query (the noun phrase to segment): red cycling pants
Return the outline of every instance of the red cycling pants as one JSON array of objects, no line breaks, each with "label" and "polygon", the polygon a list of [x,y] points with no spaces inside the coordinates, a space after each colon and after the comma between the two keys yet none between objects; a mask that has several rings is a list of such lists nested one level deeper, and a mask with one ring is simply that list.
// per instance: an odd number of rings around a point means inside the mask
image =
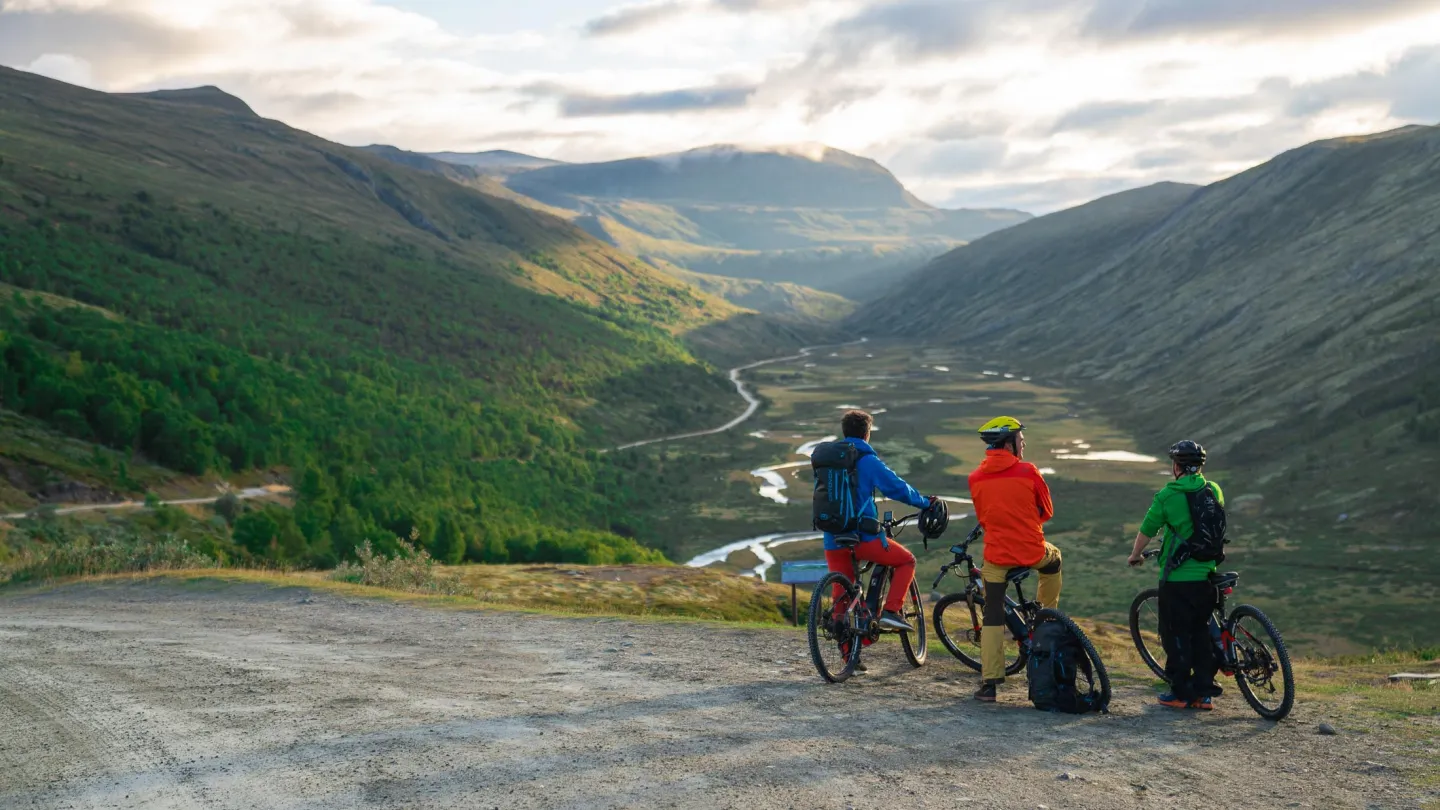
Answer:
[{"label": "red cycling pants", "polygon": [[[883,610],[901,612],[907,594],[914,577],[916,561],[912,553],[894,540],[888,540],[888,548],[884,547],[885,541],[873,540],[857,544],[854,555],[860,560],[873,562],[893,569],[892,579]],[[854,582],[855,574],[849,549],[825,550],[825,556],[829,570],[844,574]],[[840,598],[841,594],[837,591],[835,598]]]}]

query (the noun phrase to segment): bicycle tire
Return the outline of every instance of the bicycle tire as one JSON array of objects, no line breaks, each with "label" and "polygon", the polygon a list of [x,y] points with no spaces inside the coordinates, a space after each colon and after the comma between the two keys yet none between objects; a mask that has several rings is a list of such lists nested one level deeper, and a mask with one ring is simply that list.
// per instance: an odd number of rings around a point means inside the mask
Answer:
[{"label": "bicycle tire", "polygon": [[[1135,598],[1129,610],[1129,625],[1131,637],[1142,660],[1158,678],[1167,679],[1162,658],[1156,656],[1154,651],[1158,651],[1163,655],[1163,645],[1159,638],[1158,617],[1158,606],[1159,588],[1150,588],[1139,593]],[[1153,602],[1150,608],[1156,618],[1156,628],[1143,628],[1146,623],[1142,612],[1146,610],[1146,602]],[[1147,629],[1155,633],[1154,649],[1152,650],[1142,632]]]},{"label": "bicycle tire", "polygon": [[928,656],[924,610],[917,584],[912,580],[903,609],[904,618],[916,629],[914,633],[904,632],[900,633],[902,646],[907,660],[916,668],[923,666]]},{"label": "bicycle tire", "polygon": [[[938,601],[932,611],[932,624],[942,644],[954,657],[976,672],[982,671],[979,632],[974,629],[983,626],[984,597],[977,592],[974,596],[973,609],[967,609],[963,615],[965,637],[954,637],[945,627],[944,612],[956,603],[966,604],[966,594],[962,592],[948,595]],[[1014,648],[1014,660],[1009,659],[1011,651],[1007,650],[1006,676],[1013,676],[1024,670],[1029,657],[1017,642]]]},{"label": "bicycle tire", "polygon": [[1112,692],[1107,668],[1093,644],[1081,628],[1064,613],[1054,608],[1045,608],[1036,613],[1032,626],[1036,626],[1043,621],[1052,620],[1060,622],[1073,634],[1078,638],[1092,665],[1092,676],[1099,682],[1099,696],[1095,711],[1106,712],[1112,697]]},{"label": "bicycle tire", "polygon": [[[1236,646],[1237,666],[1235,676],[1238,687],[1249,705],[1263,718],[1274,721],[1279,721],[1288,715],[1293,708],[1295,696],[1295,684],[1288,650],[1278,630],[1264,613],[1252,605],[1242,604],[1231,611],[1227,624],[1236,630],[1233,642]],[[1274,647],[1273,653],[1279,672],[1284,679],[1280,703],[1272,708],[1264,702],[1254,689],[1259,683],[1252,684],[1249,674],[1253,667],[1247,666],[1248,655],[1242,656],[1239,646],[1245,643],[1240,637],[1240,621],[1246,618],[1253,618],[1269,637]],[[1271,693],[1275,691],[1270,679],[1277,673],[1267,665],[1267,676],[1265,680]],[[1265,648],[1266,657],[1270,656],[1272,650]],[[1245,635],[1256,638],[1246,630]]]},{"label": "bicycle tire", "polygon": [[[843,682],[852,676],[859,661],[861,646],[860,639],[839,637],[832,631],[827,632],[825,626],[833,617],[833,587],[838,583],[842,585],[847,599],[859,598],[859,589],[843,574],[832,572],[826,575],[816,586],[812,594],[807,625],[807,635],[812,662],[823,679],[831,683]],[[833,646],[839,667],[826,660],[825,649]]]}]

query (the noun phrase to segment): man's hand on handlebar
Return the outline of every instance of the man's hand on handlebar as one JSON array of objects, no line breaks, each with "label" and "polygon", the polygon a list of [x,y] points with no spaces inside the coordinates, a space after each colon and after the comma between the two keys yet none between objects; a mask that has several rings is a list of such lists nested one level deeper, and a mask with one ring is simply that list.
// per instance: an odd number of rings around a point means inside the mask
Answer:
[{"label": "man's hand on handlebar", "polygon": [[1159,555],[1160,551],[1156,548],[1142,553],[1130,555],[1128,562],[1131,567],[1139,566],[1145,561]]}]

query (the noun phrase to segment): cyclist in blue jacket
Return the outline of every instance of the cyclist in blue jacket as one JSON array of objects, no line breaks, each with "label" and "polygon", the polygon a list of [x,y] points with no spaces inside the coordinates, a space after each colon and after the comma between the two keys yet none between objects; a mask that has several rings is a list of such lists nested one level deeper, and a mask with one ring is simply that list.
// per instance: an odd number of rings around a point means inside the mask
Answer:
[{"label": "cyclist in blue jacket", "polygon": [[[914,577],[916,562],[914,555],[895,540],[885,538],[878,530],[879,522],[874,496],[876,489],[888,498],[922,509],[930,507],[939,498],[923,496],[886,465],[868,443],[873,423],[871,415],[861,410],[849,410],[842,416],[841,424],[844,440],[854,446],[861,454],[855,465],[860,501],[859,513],[862,527],[876,527],[877,531],[869,532],[862,528],[854,556],[858,559],[889,567],[894,571],[879,623],[889,629],[913,632],[914,628],[902,616],[903,603]],[[836,543],[834,534],[827,532],[824,536],[825,557],[829,570],[841,573],[853,581],[855,576],[850,552]]]}]

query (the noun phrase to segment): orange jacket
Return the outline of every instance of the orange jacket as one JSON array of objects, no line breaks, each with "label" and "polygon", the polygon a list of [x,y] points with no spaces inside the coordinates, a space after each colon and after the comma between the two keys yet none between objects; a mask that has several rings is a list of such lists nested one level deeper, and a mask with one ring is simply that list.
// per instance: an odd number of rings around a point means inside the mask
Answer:
[{"label": "orange jacket", "polygon": [[992,564],[1009,567],[1028,567],[1038,563],[1044,555],[1043,523],[1053,517],[1053,506],[1048,486],[1034,464],[1021,461],[1006,449],[987,450],[985,461],[969,476],[969,487],[978,522],[984,527],[984,559]]}]

